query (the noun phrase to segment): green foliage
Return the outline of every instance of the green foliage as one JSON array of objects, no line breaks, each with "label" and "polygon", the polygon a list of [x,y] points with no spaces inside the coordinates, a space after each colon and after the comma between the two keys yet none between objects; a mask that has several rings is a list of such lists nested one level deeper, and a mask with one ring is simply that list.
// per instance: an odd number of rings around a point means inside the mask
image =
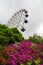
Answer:
[{"label": "green foliage", "polygon": [[24,40],[24,38],[20,32],[20,30],[19,32],[17,28],[13,28],[10,30],[12,30],[14,35],[15,41],[19,41],[17,42]]},{"label": "green foliage", "polygon": [[34,34],[34,35],[29,37],[29,39],[31,42],[39,44],[39,43],[43,43],[43,38],[40,36],[36,34]]},{"label": "green foliage", "polygon": [[0,45],[5,45],[3,46],[8,45],[12,43],[13,43],[24,40],[24,38],[20,32],[17,28],[10,28],[5,25],[0,24]]},{"label": "green foliage", "polygon": [[21,64],[19,65],[23,65],[25,64]]},{"label": "green foliage", "polygon": [[[39,65],[40,64],[40,60],[34,60],[35,65]],[[33,61],[29,61],[28,60],[27,65],[33,65],[32,62]]]},{"label": "green foliage", "polygon": [[36,60],[34,61],[36,65],[39,65],[40,64],[40,60]]},{"label": "green foliage", "polygon": [[4,50],[4,46],[0,45],[0,52]]},{"label": "green foliage", "polygon": [[31,65],[33,63],[29,61],[28,60],[27,65]]}]

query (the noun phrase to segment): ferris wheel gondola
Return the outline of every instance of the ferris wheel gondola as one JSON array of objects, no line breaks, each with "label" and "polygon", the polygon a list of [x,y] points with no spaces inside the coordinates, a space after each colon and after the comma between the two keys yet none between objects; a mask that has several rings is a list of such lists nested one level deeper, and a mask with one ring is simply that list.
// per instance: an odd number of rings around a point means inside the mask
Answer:
[{"label": "ferris wheel gondola", "polygon": [[[28,23],[27,16],[28,18],[28,11],[24,9],[20,10],[13,15],[9,20],[7,23],[7,26],[12,27],[17,27],[18,29],[19,25],[21,27],[21,31],[25,32],[23,31],[25,31],[24,25],[27,23]],[[22,23],[23,25],[21,25]],[[25,24],[24,24],[24,23],[25,23]]]}]

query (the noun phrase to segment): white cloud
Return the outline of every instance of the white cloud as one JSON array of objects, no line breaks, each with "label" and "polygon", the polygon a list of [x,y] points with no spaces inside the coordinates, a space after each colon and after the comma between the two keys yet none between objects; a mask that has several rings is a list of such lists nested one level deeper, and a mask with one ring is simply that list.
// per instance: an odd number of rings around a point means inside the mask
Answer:
[{"label": "white cloud", "polygon": [[41,25],[36,32],[41,35],[43,36],[43,25]]},{"label": "white cloud", "polygon": [[34,2],[38,5],[42,4],[41,3],[41,0],[34,0]]}]

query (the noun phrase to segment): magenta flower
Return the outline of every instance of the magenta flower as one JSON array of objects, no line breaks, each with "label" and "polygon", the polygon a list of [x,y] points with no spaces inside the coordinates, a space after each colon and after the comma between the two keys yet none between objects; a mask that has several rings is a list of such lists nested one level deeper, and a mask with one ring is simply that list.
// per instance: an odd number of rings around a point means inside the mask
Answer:
[{"label": "magenta flower", "polygon": [[43,63],[41,64],[39,65],[43,65]]},{"label": "magenta flower", "polygon": [[[9,65],[17,65],[18,63],[18,65],[22,64],[27,65],[26,63],[30,61],[33,63],[35,59],[36,60],[39,59],[42,63],[43,61],[43,44],[38,44],[36,45],[31,42],[28,40],[23,40],[25,41],[18,42],[14,44],[12,44],[8,46],[6,46],[4,52],[1,51],[0,53],[0,57],[3,55],[3,57],[4,57],[4,54],[1,53],[5,53],[8,57],[7,62],[6,64]],[[2,62],[4,61],[3,58],[2,59],[0,59]],[[43,63],[41,64],[39,65],[43,65]],[[6,59],[6,56],[5,57]]]}]

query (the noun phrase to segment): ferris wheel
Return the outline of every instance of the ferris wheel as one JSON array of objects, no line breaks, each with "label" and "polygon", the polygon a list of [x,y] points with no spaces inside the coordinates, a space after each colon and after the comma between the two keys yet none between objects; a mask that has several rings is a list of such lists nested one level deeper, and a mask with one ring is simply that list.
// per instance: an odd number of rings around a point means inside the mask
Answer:
[{"label": "ferris wheel", "polygon": [[28,23],[27,16],[28,18],[28,11],[25,9],[21,9],[23,10],[20,10],[13,15],[9,20],[7,23],[7,26],[12,27],[17,27],[17,28],[21,27],[21,31],[23,31],[24,33],[25,29],[24,25],[27,23]]}]

